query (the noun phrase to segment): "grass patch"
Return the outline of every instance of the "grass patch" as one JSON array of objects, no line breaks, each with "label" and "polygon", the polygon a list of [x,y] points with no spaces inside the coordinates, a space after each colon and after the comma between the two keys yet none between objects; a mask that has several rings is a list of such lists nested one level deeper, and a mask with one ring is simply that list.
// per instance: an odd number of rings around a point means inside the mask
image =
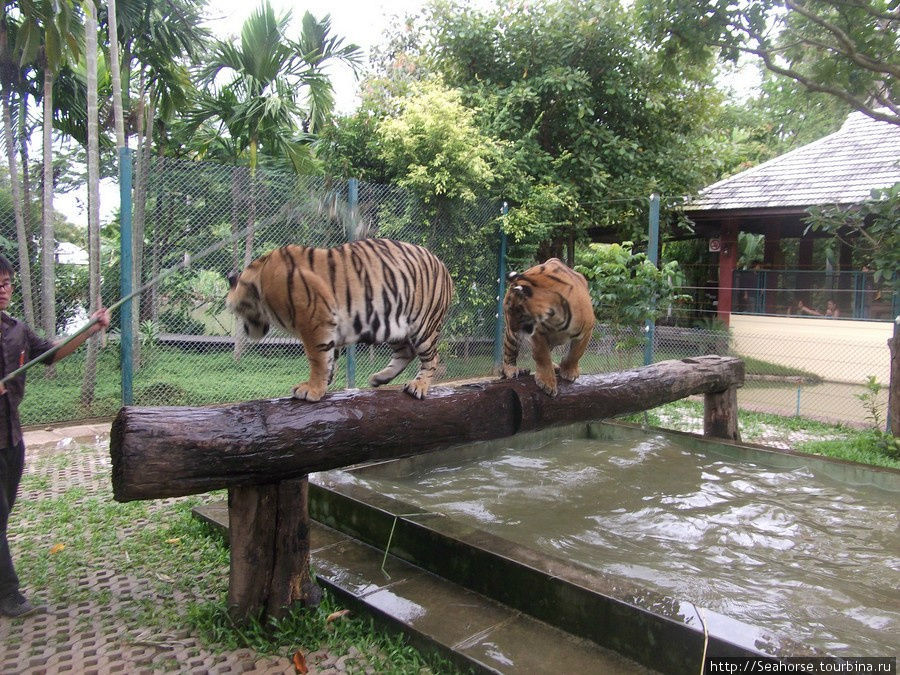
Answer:
[{"label": "grass patch", "polygon": [[877,466],[895,468],[900,469],[900,448],[897,444],[897,439],[887,438],[885,433],[874,430],[867,430],[851,434],[848,438],[832,440],[814,440],[799,444],[797,450],[804,452],[838,458]]},{"label": "grass patch", "polygon": [[745,374],[751,375],[792,378],[803,378],[805,384],[816,384],[822,382],[822,378],[814,373],[800,369],[745,356],[736,355],[744,361],[745,365]]},{"label": "grass patch", "polygon": [[[900,459],[888,445],[884,434],[873,430],[861,430],[839,425],[825,423],[800,417],[789,417],[757,412],[739,411],[740,434],[743,441],[789,448],[796,451],[853,461],[880,467],[900,468]],[[637,413],[622,417],[622,421],[702,434],[703,418],[703,404],[695,401],[682,400],[660,406],[644,413]]]},{"label": "grass patch", "polygon": [[[125,643],[140,633],[163,637],[185,633],[186,629],[208,650],[217,652],[246,646],[264,655],[291,656],[298,648],[307,653],[327,648],[332,656],[346,656],[348,673],[354,671],[352,660],[358,661],[357,673],[373,667],[378,673],[459,673],[450,662],[411,648],[405,637],[379,629],[367,615],[354,615],[326,625],[325,616],[341,607],[330,595],[317,610],[298,609],[281,622],[236,627],[227,616],[226,603],[229,567],[228,545],[221,531],[193,517],[191,509],[198,504],[223,498],[225,492],[177,499],[121,503],[113,502],[106,464],[97,460],[98,448],[77,446],[58,453],[30,458],[8,531],[18,574],[31,595],[54,606],[89,602],[95,609],[84,615],[84,629],[98,622],[114,624]],[[95,466],[105,475],[92,475],[89,466]],[[122,579],[136,579],[136,584],[122,586]],[[118,583],[103,583],[112,578]]]}]

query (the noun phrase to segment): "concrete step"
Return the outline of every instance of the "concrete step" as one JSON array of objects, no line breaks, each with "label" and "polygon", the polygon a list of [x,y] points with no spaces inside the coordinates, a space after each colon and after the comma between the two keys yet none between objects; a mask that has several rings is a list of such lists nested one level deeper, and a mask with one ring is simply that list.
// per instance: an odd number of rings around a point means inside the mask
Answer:
[{"label": "concrete step", "polygon": [[[515,673],[648,674],[652,671],[594,643],[574,636],[426,571],[346,535],[313,521],[311,532],[311,564],[320,584],[330,589],[350,606],[369,613],[390,626],[403,630],[418,647],[436,649],[463,667],[486,673]],[[226,503],[220,502],[194,508],[195,516],[227,531],[228,516]]]}]

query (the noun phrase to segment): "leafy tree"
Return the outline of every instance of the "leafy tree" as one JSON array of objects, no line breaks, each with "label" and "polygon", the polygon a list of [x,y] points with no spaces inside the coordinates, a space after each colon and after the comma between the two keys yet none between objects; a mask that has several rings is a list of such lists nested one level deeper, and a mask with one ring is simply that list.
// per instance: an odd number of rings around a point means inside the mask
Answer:
[{"label": "leafy tree", "polygon": [[641,0],[638,4],[646,36],[663,49],[666,59],[688,54],[699,62],[706,61],[715,50],[724,59],[736,60],[741,52],[758,57],[767,69],[810,91],[827,94],[878,120],[900,125],[900,51],[897,37],[900,32],[900,15],[893,0],[868,0],[861,2],[847,2],[843,0],[754,0],[749,2],[725,3],[714,0]]},{"label": "leafy tree", "polygon": [[401,49],[413,49],[411,57],[395,52],[393,62],[403,64],[399,77],[409,79],[410,70],[441,73],[448,85],[463,91],[465,104],[478,111],[476,119],[483,133],[504,143],[509,165],[504,172],[503,195],[512,205],[505,225],[521,247],[540,259],[561,254],[563,246],[583,238],[590,229],[603,228],[623,237],[642,236],[646,225],[632,206],[619,200],[643,197],[655,190],[665,194],[688,194],[706,183],[713,171],[709,158],[694,151],[707,111],[718,101],[709,64],[697,67],[676,58],[667,67],[638,35],[632,11],[619,3],[585,3],[574,0],[528,3],[503,0],[487,10],[464,3],[436,2],[428,8],[416,39],[410,39],[404,29],[395,41]]},{"label": "leafy tree", "polygon": [[645,253],[634,253],[632,242],[626,241],[619,244],[592,244],[577,251],[575,269],[586,277],[598,321],[606,325],[616,339],[616,345],[619,350],[629,349],[643,342],[643,335],[634,334],[634,328],[643,324],[647,320],[654,320],[666,314],[673,305],[687,298],[677,292],[677,281],[682,277],[677,261],[671,261],[658,267],[651,262]]},{"label": "leafy tree", "polygon": [[810,208],[808,222],[811,229],[826,232],[841,241],[853,246],[862,264],[873,270],[875,283],[884,282],[892,285],[895,293],[900,293],[900,182],[889,188],[871,190],[871,198],[859,205],[838,205]]},{"label": "leafy tree", "polygon": [[393,116],[381,120],[376,133],[380,149],[378,154],[399,185],[408,189],[430,205],[444,200],[459,200],[470,203],[492,186],[496,178],[494,168],[500,158],[500,144],[481,132],[474,122],[475,112],[464,107],[459,91],[448,89],[435,80],[413,85],[408,95],[395,101],[396,109]]},{"label": "leafy tree", "polygon": [[665,314],[670,306],[683,299],[673,283],[680,277],[678,261],[671,261],[658,267],[651,262],[645,253],[633,251],[633,242],[626,241],[619,244],[592,244],[578,250],[576,269],[587,278],[594,304],[596,317],[600,322],[621,327],[631,327],[642,324],[647,320],[654,320]]}]

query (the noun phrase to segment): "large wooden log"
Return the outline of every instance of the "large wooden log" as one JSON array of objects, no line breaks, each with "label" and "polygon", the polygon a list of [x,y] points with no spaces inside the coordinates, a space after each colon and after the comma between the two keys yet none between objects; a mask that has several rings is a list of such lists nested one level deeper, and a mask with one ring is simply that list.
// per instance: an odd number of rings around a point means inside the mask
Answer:
[{"label": "large wooden log", "polygon": [[121,501],[179,496],[228,487],[261,485],[362,462],[410,455],[459,443],[503,437],[550,426],[604,418],[644,410],[691,395],[721,392],[743,384],[744,362],[734,357],[706,356],[676,361],[666,361],[628,371],[580,377],[576,383],[561,383],[558,397],[551,398],[540,391],[531,376],[452,387],[434,387],[424,401],[415,400],[398,389],[335,392],[316,404],[287,398],[246,402],[215,407],[124,407],[113,422],[110,446],[112,459],[114,497]]}]

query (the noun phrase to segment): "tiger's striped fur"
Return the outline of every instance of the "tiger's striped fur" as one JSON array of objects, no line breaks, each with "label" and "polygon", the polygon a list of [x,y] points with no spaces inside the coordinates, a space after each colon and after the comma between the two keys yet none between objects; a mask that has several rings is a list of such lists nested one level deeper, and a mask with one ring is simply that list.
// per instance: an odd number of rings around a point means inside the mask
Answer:
[{"label": "tiger's striped fur", "polygon": [[249,338],[259,339],[266,335],[272,325],[278,325],[301,339],[310,362],[310,379],[293,387],[293,397],[313,401],[321,400],[334,375],[335,362],[341,347],[356,343],[388,343],[393,349],[393,356],[388,366],[370,377],[370,386],[387,384],[417,356],[421,362],[420,371],[403,389],[418,400],[425,397],[438,365],[437,345],[441,328],[453,293],[453,282],[444,264],[424,247],[377,237],[355,241],[330,249],[288,245],[257,258],[239,276],[232,274],[226,304],[235,314]]},{"label": "tiger's striped fur", "polygon": [[[562,379],[573,381],[579,376],[579,362],[589,343],[593,330],[595,319],[587,282],[583,275],[570,268],[557,258],[551,258],[544,263],[530,268],[522,273],[510,273],[508,282],[509,287],[504,298],[505,330],[503,348],[502,378],[516,377],[520,372],[516,365],[521,340],[530,340],[536,367],[535,379],[542,390],[553,397],[558,392],[556,371]],[[551,351],[554,347],[568,342],[568,351],[557,369],[551,361]]]}]

